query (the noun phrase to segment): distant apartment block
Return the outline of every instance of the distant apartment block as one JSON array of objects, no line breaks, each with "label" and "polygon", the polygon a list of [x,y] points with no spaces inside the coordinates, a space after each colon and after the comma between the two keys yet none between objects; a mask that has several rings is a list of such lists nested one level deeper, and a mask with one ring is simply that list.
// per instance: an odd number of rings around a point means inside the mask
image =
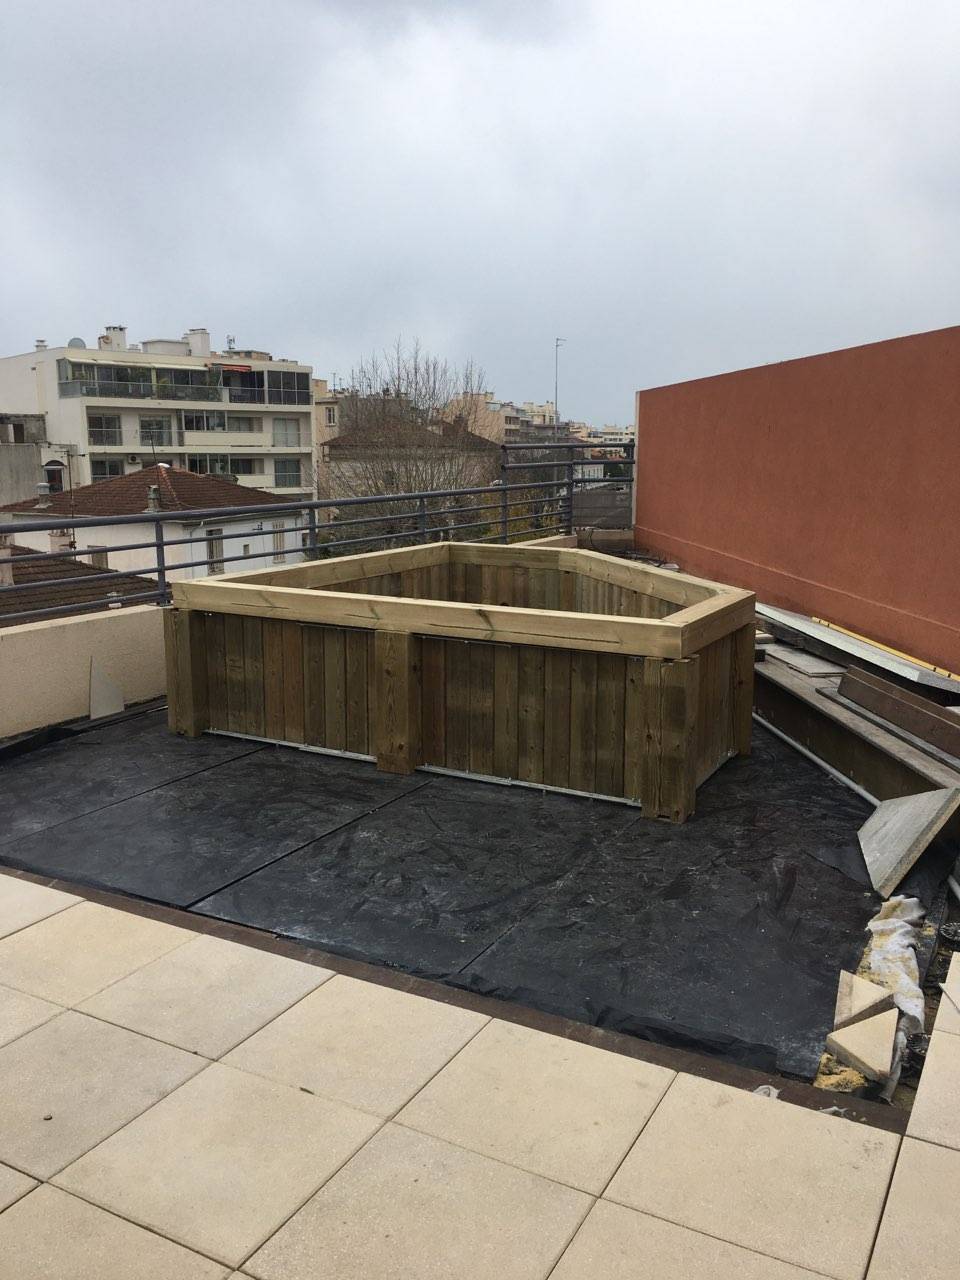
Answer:
[{"label": "distant apartment block", "polygon": [[207,329],[190,329],[181,340],[151,339],[131,346],[123,326],[108,326],[94,349],[75,337],[64,346],[50,348],[41,339],[33,352],[0,359],[0,409],[11,421],[21,415],[44,415],[46,428],[43,462],[51,488],[76,487],[163,463],[199,474],[234,475],[240,484],[284,495],[309,495],[313,487],[312,396],[310,366],[255,350],[211,351]]}]

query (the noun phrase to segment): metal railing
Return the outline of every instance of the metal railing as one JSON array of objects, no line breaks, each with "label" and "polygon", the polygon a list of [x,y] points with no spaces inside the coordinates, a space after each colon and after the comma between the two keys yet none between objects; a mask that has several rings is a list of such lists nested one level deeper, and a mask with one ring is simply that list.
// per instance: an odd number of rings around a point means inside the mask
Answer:
[{"label": "metal railing", "polygon": [[[582,479],[575,474],[594,445],[576,443],[520,444],[504,445],[499,483],[441,490],[189,510],[155,511],[113,516],[37,518],[0,521],[0,558],[6,544],[30,535],[54,534],[67,542],[49,551],[29,551],[1,561],[14,567],[53,562],[80,562],[98,552],[114,555],[144,552],[130,563],[100,572],[0,584],[0,625],[145,602],[169,603],[171,577],[194,576],[193,569],[221,572],[223,566],[240,567],[241,562],[259,560],[265,570],[275,565],[274,522],[294,516],[293,523],[283,530],[284,563],[300,557],[306,560],[435,540],[495,541],[502,543],[574,532],[574,493],[597,481]],[[81,603],[44,606],[6,612],[4,605],[16,602],[17,593],[75,587],[103,582],[104,593]],[[150,525],[149,538],[83,547],[77,545],[77,531],[136,526]],[[552,462],[510,460],[512,453],[562,449],[567,455]],[[108,589],[119,577],[155,579],[141,590],[122,595]],[[510,473],[547,467],[560,474],[544,479],[510,480]],[[263,545],[256,550],[227,551],[227,543],[252,543],[259,536]],[[634,463],[632,446],[625,447],[616,462],[632,471]],[[186,537],[169,537],[167,527],[172,524],[194,529]],[[177,549],[184,547],[204,551],[200,558],[179,559]],[[218,530],[216,554],[208,547],[206,533],[212,526]],[[296,541],[295,549],[287,544],[290,534]]]}]

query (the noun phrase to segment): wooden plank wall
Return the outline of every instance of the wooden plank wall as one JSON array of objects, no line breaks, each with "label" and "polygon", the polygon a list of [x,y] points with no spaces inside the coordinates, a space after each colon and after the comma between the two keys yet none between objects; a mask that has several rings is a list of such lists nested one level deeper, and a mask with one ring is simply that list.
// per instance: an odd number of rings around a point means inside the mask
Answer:
[{"label": "wooden plank wall", "polygon": [[281,741],[319,746],[360,754],[370,754],[370,712],[375,632],[233,615],[190,613],[191,619],[200,619],[206,637],[207,727]]},{"label": "wooden plank wall", "polygon": [[662,618],[678,611],[682,606],[642,592],[599,580],[576,572],[550,568],[451,563],[416,568],[341,582],[331,589],[353,593],[397,596],[563,611],[573,611],[631,617]]}]

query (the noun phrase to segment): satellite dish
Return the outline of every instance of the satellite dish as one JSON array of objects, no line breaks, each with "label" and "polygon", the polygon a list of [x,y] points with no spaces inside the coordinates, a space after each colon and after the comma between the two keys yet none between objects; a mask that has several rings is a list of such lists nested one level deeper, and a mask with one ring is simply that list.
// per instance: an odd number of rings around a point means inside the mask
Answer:
[{"label": "satellite dish", "polygon": [[86,343],[81,337],[73,337],[68,341],[67,346],[68,348],[77,349],[86,349]]}]

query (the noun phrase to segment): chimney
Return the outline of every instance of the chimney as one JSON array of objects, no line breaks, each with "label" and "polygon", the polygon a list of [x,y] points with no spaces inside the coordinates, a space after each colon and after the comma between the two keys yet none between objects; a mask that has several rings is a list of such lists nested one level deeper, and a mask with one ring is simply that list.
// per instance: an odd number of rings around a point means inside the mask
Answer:
[{"label": "chimney", "polygon": [[75,543],[72,537],[72,530],[69,528],[61,528],[59,529],[51,529],[48,533],[50,552],[69,550],[75,549]]},{"label": "chimney", "polygon": [[192,328],[184,335],[182,340],[188,344],[189,354],[194,357],[209,357],[211,352],[209,331],[205,328]]},{"label": "chimney", "polygon": [[127,331],[125,326],[117,325],[108,325],[105,329],[105,333],[98,338],[98,348],[105,350],[123,351],[127,349]]},{"label": "chimney", "polygon": [[46,340],[42,338],[37,338],[35,341],[35,351],[44,351],[48,349],[48,345]]},{"label": "chimney", "polygon": [[0,585],[7,586],[14,586],[12,556],[12,551],[8,535],[0,535]]},{"label": "chimney", "polygon": [[38,498],[37,497],[36,508],[46,508],[50,506],[50,485],[46,482],[39,482],[36,486]]},{"label": "chimney", "polygon": [[154,484],[149,486],[147,492],[147,511],[161,511],[161,507],[159,486]]}]

